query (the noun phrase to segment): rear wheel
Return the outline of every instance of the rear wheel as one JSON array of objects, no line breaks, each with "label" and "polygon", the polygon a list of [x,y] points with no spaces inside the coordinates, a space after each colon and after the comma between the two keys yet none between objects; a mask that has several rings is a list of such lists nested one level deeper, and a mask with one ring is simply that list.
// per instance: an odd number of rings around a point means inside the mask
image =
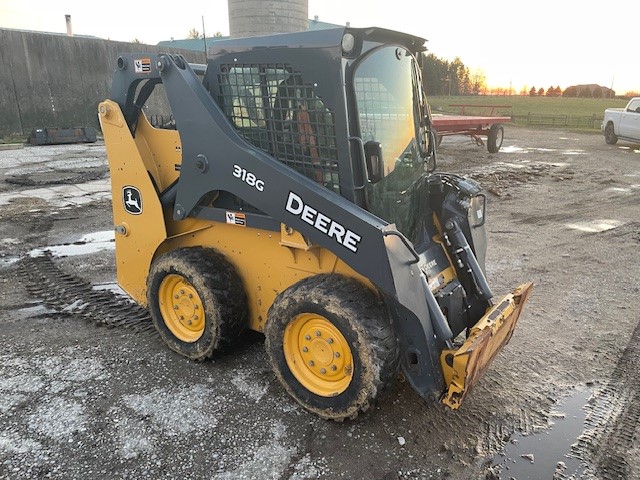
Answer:
[{"label": "rear wheel", "polygon": [[612,123],[608,123],[605,127],[604,134],[606,143],[612,145],[617,143],[618,139],[618,138],[615,134],[615,132],[614,127]]},{"label": "rear wheel", "polygon": [[487,144],[487,148],[490,153],[497,153],[500,149],[502,145],[504,136],[504,128],[502,124],[493,124],[490,128],[488,133]]},{"label": "rear wheel", "polygon": [[227,262],[223,256],[209,249],[195,247],[178,249],[161,256],[152,264],[147,283],[147,300],[153,323],[162,338],[171,349],[188,358],[195,360],[203,360],[211,356],[214,351],[226,345],[239,336],[246,326],[248,318],[246,296],[240,279],[232,265]]},{"label": "rear wheel", "polygon": [[437,130],[434,128],[432,128],[432,131],[434,135],[435,141],[435,146],[439,148],[442,142],[443,136],[437,133]]},{"label": "rear wheel", "polygon": [[320,275],[302,281],[281,293],[271,307],[265,332],[267,352],[274,372],[288,393],[306,409],[326,419],[340,420],[356,417],[360,411],[366,411],[380,395],[389,390],[397,377],[399,356],[398,343],[386,309],[370,290],[354,280],[334,275]]}]

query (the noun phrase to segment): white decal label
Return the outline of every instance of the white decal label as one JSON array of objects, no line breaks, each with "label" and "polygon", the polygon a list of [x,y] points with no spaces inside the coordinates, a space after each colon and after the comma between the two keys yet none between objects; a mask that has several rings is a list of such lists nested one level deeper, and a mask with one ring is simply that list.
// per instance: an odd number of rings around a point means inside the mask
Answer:
[{"label": "white decal label", "polygon": [[144,58],[142,59],[135,59],[134,62],[134,69],[135,73],[150,73],[151,71],[151,59],[149,58]]},{"label": "white decal label", "polygon": [[252,173],[243,168],[236,164],[233,164],[233,176],[241,180],[250,186],[255,188],[260,192],[264,192],[264,181],[258,178]]},{"label": "white decal label", "polygon": [[246,216],[244,213],[228,211],[226,213],[226,223],[246,227]]},{"label": "white decal label", "polygon": [[301,197],[290,191],[285,209],[290,213],[299,217],[303,221],[330,238],[334,238],[339,243],[352,252],[356,253],[358,249],[358,245],[361,240],[361,236],[346,228],[342,225],[316,209],[304,203]]}]

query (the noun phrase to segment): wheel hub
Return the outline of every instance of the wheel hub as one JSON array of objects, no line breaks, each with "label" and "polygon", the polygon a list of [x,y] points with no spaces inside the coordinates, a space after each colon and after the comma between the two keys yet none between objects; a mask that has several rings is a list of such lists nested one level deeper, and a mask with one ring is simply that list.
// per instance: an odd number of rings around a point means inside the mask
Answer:
[{"label": "wheel hub", "polygon": [[195,342],[201,337],[205,327],[205,318],[202,300],[196,290],[183,276],[175,274],[169,274],[162,281],[159,288],[160,311],[166,326],[179,340],[186,342]]},{"label": "wheel hub", "polygon": [[323,316],[309,313],[305,313],[295,317],[285,330],[284,345],[285,357],[290,370],[296,378],[305,388],[318,395],[328,397],[337,395],[343,392],[350,384],[353,371],[351,350],[347,341],[338,328]]}]

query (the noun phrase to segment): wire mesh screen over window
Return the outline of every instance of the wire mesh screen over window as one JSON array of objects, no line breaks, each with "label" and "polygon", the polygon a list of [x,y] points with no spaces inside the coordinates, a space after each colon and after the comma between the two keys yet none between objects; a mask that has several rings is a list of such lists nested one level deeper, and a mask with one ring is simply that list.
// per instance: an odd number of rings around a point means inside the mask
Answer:
[{"label": "wire mesh screen over window", "polygon": [[226,114],[246,140],[306,176],[340,194],[337,147],[333,114],[314,93],[312,87],[303,84],[302,76],[286,64],[255,64],[239,65],[221,65],[218,81],[220,86],[219,101]]}]

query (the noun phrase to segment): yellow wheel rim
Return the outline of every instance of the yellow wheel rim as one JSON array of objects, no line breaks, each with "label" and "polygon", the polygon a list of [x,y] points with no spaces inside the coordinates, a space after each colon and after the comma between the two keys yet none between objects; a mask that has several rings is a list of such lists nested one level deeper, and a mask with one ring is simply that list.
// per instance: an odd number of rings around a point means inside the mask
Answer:
[{"label": "yellow wheel rim", "polygon": [[205,326],[205,315],[202,301],[196,290],[183,276],[175,274],[169,274],[162,280],[158,292],[160,311],[166,326],[175,337],[184,342],[195,342],[202,336]]},{"label": "yellow wheel rim", "polygon": [[286,361],[289,368],[295,377],[306,389],[319,396],[330,397],[338,395],[347,389],[352,379],[353,371],[353,360],[351,350],[348,343],[340,331],[331,322],[321,315],[309,313],[304,313],[295,317],[289,324],[285,330],[283,347]]}]

